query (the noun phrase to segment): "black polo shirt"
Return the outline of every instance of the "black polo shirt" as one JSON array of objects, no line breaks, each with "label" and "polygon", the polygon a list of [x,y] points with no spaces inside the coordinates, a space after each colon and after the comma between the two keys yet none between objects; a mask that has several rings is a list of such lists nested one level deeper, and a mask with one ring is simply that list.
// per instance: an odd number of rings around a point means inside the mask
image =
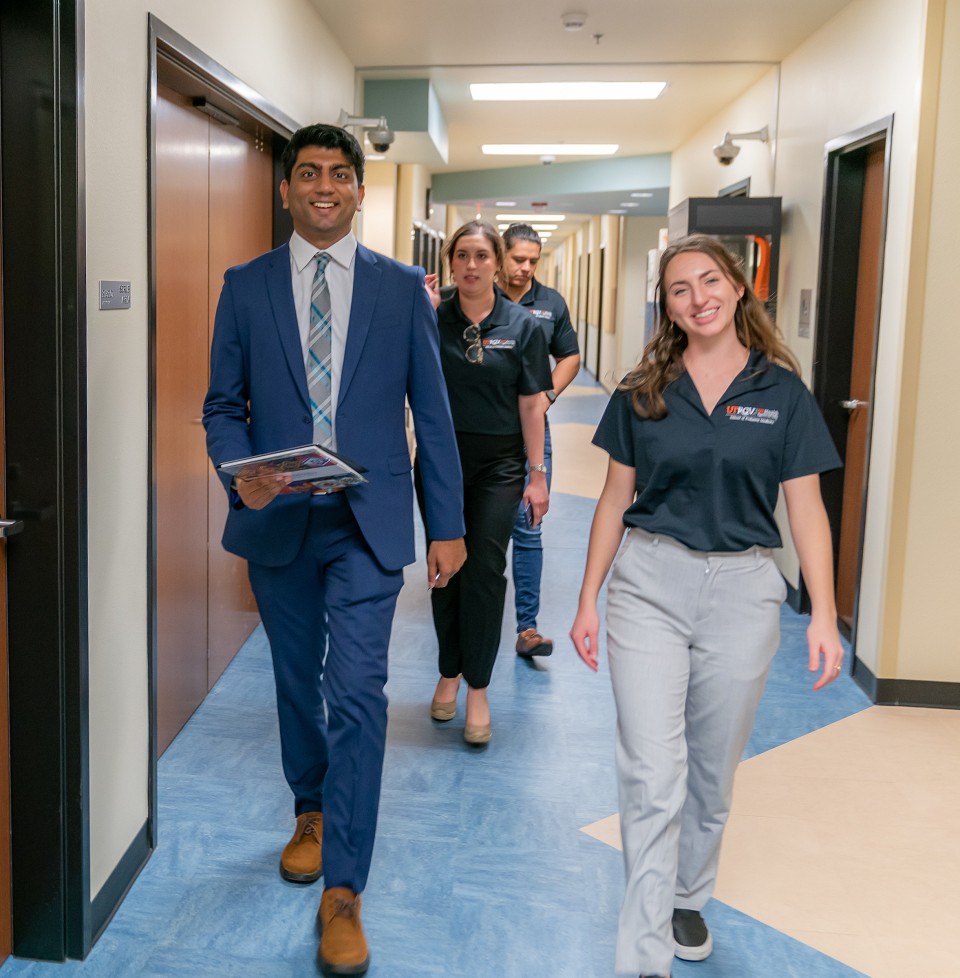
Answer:
[{"label": "black polo shirt", "polygon": [[496,289],[495,304],[490,314],[479,324],[483,346],[483,363],[471,363],[466,358],[467,343],[462,333],[472,323],[461,311],[458,294],[441,303],[438,309],[441,362],[447,386],[455,430],[466,433],[508,435],[522,433],[517,396],[537,394],[552,387],[546,340],[536,320]]},{"label": "black polo shirt", "polygon": [[797,375],[768,361],[765,355],[754,349],[747,364],[708,416],[689,374],[684,373],[664,391],[668,414],[660,420],[641,419],[633,409],[630,394],[617,390],[608,405],[593,440],[616,461],[636,469],[637,498],[624,514],[625,525],[668,536],[697,551],[743,551],[755,546],[775,548],[783,545],[774,516],[780,482],[840,467],[841,462],[814,398]]},{"label": "black polo shirt", "polygon": [[573,355],[579,354],[578,340],[570,319],[567,305],[559,292],[542,284],[534,278],[531,282],[531,287],[517,303],[536,318],[544,333],[550,354],[557,360]]}]

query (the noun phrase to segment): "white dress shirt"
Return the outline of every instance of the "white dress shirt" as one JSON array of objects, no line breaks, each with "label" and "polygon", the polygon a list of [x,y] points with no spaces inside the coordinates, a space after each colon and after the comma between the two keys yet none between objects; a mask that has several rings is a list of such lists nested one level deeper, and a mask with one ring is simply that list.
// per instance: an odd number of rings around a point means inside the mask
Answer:
[{"label": "white dress shirt", "polygon": [[[336,411],[351,309],[357,244],[356,236],[351,232],[326,249],[322,249],[331,259],[326,268],[326,278],[330,294],[332,321],[331,344],[332,369],[331,388],[332,432],[330,448],[336,451]],[[310,309],[318,249],[294,231],[290,240],[290,260],[293,292],[305,369],[308,350],[308,340],[310,329]]]}]

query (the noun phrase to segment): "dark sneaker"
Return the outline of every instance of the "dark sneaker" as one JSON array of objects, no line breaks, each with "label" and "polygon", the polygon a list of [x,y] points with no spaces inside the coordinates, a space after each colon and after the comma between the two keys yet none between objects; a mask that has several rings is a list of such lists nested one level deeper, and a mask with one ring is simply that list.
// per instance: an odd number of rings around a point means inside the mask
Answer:
[{"label": "dark sneaker", "polygon": [[675,945],[675,956],[685,961],[700,961],[705,959],[711,954],[713,947],[712,937],[700,912],[686,909],[674,909],[672,922]]}]

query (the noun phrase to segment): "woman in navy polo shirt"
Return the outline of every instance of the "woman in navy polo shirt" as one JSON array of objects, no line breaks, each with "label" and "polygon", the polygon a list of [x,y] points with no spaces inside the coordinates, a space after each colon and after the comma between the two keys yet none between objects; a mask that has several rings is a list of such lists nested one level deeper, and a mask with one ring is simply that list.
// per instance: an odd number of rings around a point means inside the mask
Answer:
[{"label": "woman in navy polo shirt", "polygon": [[[468,684],[464,738],[469,744],[484,745],[492,736],[487,690],[499,645],[506,588],[506,553],[517,508],[522,501],[536,526],[549,508],[544,454],[544,414],[542,392],[552,388],[546,340],[535,319],[493,287],[502,263],[503,243],[495,228],[485,222],[471,221],[455,231],[443,249],[457,287],[456,293],[438,305],[441,362],[447,387],[463,473],[467,561],[446,588],[431,591],[432,614],[438,639],[440,677],[431,706],[431,716],[438,721],[453,720],[461,674]],[[528,485],[524,488],[526,461],[531,471]]]},{"label": "woman in navy polo shirt", "polygon": [[599,662],[597,594],[612,565],[607,601],[609,662],[618,715],[617,762],[626,885],[618,932],[616,971],[654,978],[669,976],[673,956],[696,961],[709,956],[713,942],[700,913],[713,891],[722,833],[729,811],[734,774],[751,729],[769,666],[779,642],[779,615],[786,588],[770,553],[782,544],[773,512],[782,485],[792,535],[813,608],[807,633],[810,671],[823,670],[813,687],[820,690],[840,674],[843,651],[836,624],[830,528],[820,494],[819,474],[841,464],[816,404],[797,373],[797,365],[731,254],[714,238],[694,234],[666,248],[660,264],[658,330],[635,368],[620,382],[593,440],[610,455],[606,480],[595,512],[578,611],[570,634],[581,658],[595,671]]}]

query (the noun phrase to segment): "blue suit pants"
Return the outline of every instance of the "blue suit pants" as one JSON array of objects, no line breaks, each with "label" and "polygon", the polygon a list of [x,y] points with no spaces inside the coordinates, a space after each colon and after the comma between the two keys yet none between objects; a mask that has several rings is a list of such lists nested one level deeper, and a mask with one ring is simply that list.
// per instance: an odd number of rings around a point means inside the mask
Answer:
[{"label": "blue suit pants", "polygon": [[292,563],[278,568],[249,563],[250,580],[271,648],[275,676],[283,771],[295,798],[295,812],[322,811],[324,815],[322,850],[325,887],[344,886],[358,893],[364,889],[373,852],[387,724],[386,684],[389,639],[397,597],[403,582],[402,570],[387,571],[379,565],[362,536],[344,493],[312,497],[309,525],[301,549]]}]

